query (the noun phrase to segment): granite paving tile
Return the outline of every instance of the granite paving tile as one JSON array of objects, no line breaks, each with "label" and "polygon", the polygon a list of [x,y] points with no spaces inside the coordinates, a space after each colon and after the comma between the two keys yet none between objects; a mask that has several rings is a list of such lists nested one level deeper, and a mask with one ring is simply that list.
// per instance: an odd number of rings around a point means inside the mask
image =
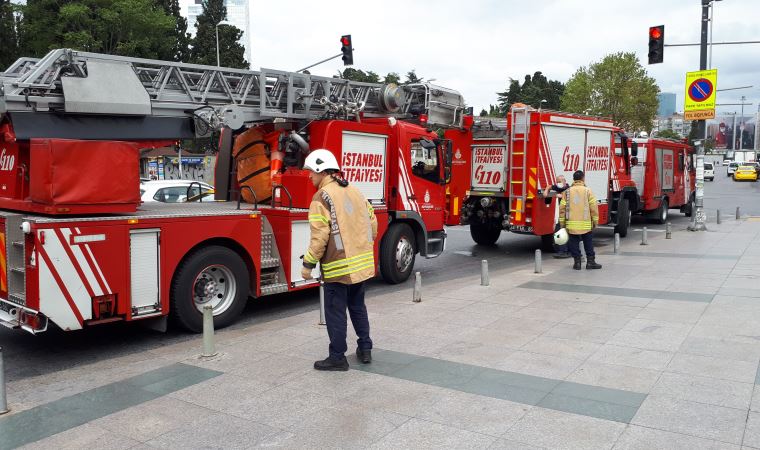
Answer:
[{"label": "granite paving tile", "polygon": [[380,439],[368,448],[375,449],[390,449],[395,450],[400,448],[427,449],[455,448],[460,449],[478,449],[487,448],[496,441],[495,437],[472,432],[453,427],[416,418],[413,418],[395,430]]},{"label": "granite paving tile", "polygon": [[722,442],[700,438],[683,434],[664,431],[640,426],[630,425],[623,433],[613,447],[614,450],[649,450],[658,449],[681,450],[693,450],[697,449],[706,450],[739,450],[739,446]]},{"label": "granite paving tile", "polygon": [[660,351],[648,350],[632,347],[621,346],[610,344],[604,344],[597,352],[590,356],[588,360],[608,364],[613,364],[660,371],[665,369],[673,356],[673,353]]},{"label": "granite paving tile", "polygon": [[756,377],[758,365],[757,360],[753,362],[741,361],[723,358],[685,354],[675,354],[665,371],[696,375],[748,383],[754,383]]},{"label": "granite paving tile", "polygon": [[668,395],[685,400],[739,409],[748,409],[753,392],[754,385],[749,383],[743,383],[693,375],[664,372],[651,392],[655,394]]}]

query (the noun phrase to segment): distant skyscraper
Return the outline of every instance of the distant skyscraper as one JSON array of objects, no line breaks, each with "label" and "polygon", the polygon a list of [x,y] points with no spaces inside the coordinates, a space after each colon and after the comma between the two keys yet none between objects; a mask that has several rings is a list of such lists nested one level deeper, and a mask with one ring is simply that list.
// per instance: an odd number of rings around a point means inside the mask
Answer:
[{"label": "distant skyscraper", "polygon": [[675,113],[676,109],[676,94],[672,93],[659,93],[658,96],[658,103],[659,103],[657,116],[664,117],[671,116]]},{"label": "distant skyscraper", "polygon": [[[244,32],[239,42],[245,47],[245,59],[251,64],[251,59],[249,35],[249,21],[250,17],[249,10],[249,0],[223,0],[227,10],[227,21],[233,24],[233,25]],[[187,18],[188,26],[188,32],[194,36],[196,31],[196,18],[203,12],[202,4],[202,0],[180,0],[181,12],[183,16]]]}]

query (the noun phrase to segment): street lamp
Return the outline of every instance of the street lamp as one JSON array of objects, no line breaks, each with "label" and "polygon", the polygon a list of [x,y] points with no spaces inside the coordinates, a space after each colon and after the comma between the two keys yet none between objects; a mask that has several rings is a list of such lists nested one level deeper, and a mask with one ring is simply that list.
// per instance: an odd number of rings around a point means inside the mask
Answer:
[{"label": "street lamp", "polygon": [[230,22],[225,20],[223,20],[218,23],[217,23],[215,27],[216,39],[216,44],[217,64],[218,68],[220,65],[220,56],[219,41],[219,37],[218,30],[220,25],[234,25]]}]

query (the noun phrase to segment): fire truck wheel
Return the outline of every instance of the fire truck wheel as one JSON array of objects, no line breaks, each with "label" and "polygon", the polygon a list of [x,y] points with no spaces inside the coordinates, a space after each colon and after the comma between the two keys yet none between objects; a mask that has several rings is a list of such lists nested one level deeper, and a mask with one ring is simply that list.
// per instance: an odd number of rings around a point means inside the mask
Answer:
[{"label": "fire truck wheel", "polygon": [[501,233],[501,229],[496,227],[491,226],[487,223],[481,223],[478,221],[473,221],[470,225],[470,231],[472,239],[478,244],[489,246],[494,245],[498,240]]},{"label": "fire truck wheel", "polygon": [[414,232],[409,225],[402,223],[396,223],[391,225],[383,237],[380,248],[379,255],[380,271],[383,278],[388,284],[397,284],[406,281],[409,277],[413,269],[415,260],[416,248]]},{"label": "fire truck wheel", "polygon": [[656,212],[655,222],[659,224],[665,224],[668,218],[669,208],[668,200],[666,198],[661,201],[660,206]]},{"label": "fire truck wheel", "polygon": [[687,207],[684,212],[685,217],[692,217],[693,214],[696,209],[695,201],[694,200],[690,200]]},{"label": "fire truck wheel", "polygon": [[621,199],[618,203],[617,225],[615,227],[614,231],[622,238],[626,237],[631,224],[632,216],[630,212],[629,203],[628,199]]},{"label": "fire truck wheel", "polygon": [[202,331],[202,313],[204,305],[212,305],[213,309],[215,328],[222,328],[231,324],[244,309],[249,291],[249,272],[246,265],[239,255],[226,247],[210,246],[198,250],[187,256],[179,266],[172,282],[170,298],[170,315],[182,327],[196,333]]}]

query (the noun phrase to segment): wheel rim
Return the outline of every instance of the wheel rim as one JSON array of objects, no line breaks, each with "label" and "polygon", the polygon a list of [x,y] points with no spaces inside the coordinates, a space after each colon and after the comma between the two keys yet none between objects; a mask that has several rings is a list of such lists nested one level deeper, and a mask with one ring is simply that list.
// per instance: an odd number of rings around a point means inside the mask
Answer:
[{"label": "wheel rim", "polygon": [[412,245],[410,240],[405,236],[401,236],[397,244],[396,253],[396,267],[398,271],[402,273],[407,271],[411,265],[413,260],[414,254]]},{"label": "wheel rim", "polygon": [[196,308],[202,312],[205,305],[212,305],[214,316],[224,313],[234,302],[237,291],[236,281],[230,269],[225,266],[219,265],[212,265],[207,267],[197,275],[193,284],[193,301]]}]

